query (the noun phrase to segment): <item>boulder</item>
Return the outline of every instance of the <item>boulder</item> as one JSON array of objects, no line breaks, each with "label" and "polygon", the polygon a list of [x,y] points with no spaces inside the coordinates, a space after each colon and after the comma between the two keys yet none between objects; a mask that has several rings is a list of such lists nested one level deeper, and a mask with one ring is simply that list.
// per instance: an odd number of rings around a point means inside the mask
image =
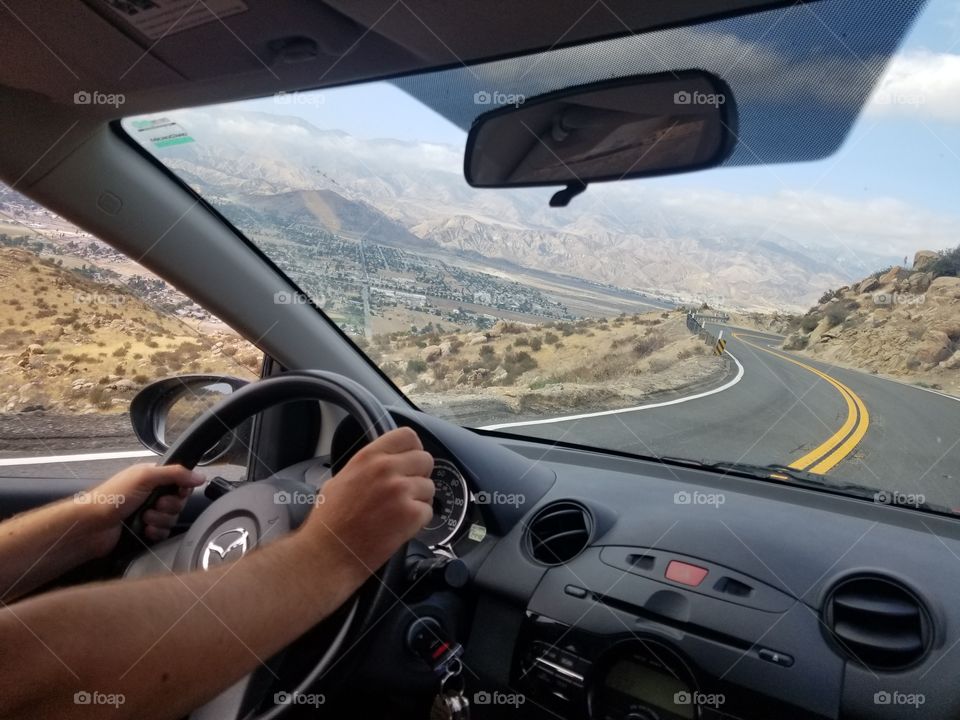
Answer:
[{"label": "boulder", "polygon": [[902,286],[903,291],[913,294],[921,294],[926,292],[930,285],[933,279],[932,274],[927,272],[915,272],[906,279]]},{"label": "boulder", "polygon": [[933,263],[939,256],[937,252],[926,250],[920,250],[915,255],[912,268],[916,271],[923,271]]},{"label": "boulder", "polygon": [[879,285],[884,286],[891,285],[899,281],[907,278],[910,274],[908,270],[900,266],[895,266],[879,277]]},{"label": "boulder", "polygon": [[803,350],[807,345],[807,340],[805,336],[800,333],[795,332],[788,336],[781,347],[786,350]]},{"label": "boulder", "polygon": [[865,279],[856,285],[855,288],[858,293],[863,294],[870,293],[877,289],[880,285],[879,279],[874,277],[870,277]]},{"label": "boulder", "polygon": [[950,338],[945,332],[931,329],[924,334],[922,341],[917,347],[915,351],[915,357],[920,362],[929,365],[936,364],[950,357],[952,351]]},{"label": "boulder", "polygon": [[956,350],[946,361],[941,362],[941,366],[946,369],[951,370],[955,370],[960,369],[960,350]]},{"label": "boulder", "polygon": [[435,362],[441,358],[443,354],[442,348],[436,345],[432,345],[424,348],[420,351],[420,357],[427,362]]}]

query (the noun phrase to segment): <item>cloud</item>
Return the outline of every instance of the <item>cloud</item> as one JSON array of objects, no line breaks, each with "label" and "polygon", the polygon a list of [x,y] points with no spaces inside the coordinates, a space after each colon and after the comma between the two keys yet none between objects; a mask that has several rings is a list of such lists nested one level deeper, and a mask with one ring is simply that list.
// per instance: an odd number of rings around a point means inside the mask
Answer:
[{"label": "cloud", "polygon": [[918,117],[950,122],[960,122],[960,55],[917,50],[894,57],[873,94],[867,108],[868,113],[875,116],[887,116]]}]

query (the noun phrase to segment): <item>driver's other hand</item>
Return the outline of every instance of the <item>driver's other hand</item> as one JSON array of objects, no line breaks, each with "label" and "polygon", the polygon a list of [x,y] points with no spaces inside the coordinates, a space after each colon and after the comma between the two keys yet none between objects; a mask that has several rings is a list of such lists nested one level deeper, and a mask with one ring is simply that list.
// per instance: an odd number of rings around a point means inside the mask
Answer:
[{"label": "driver's other hand", "polygon": [[124,469],[78,498],[94,520],[97,542],[102,554],[107,554],[114,548],[120,536],[122,524],[147,500],[154,489],[167,485],[178,486],[178,493],[159,497],[152,506],[143,512],[144,534],[149,541],[159,541],[167,538],[194,487],[204,484],[205,476],[178,465],[160,466],[149,464],[137,464]]},{"label": "driver's other hand", "polygon": [[398,428],[383,435],[357,452],[341,471],[323,485],[315,507],[303,529],[332,543],[335,551],[343,550],[348,561],[362,563],[368,572],[374,571],[431,520],[434,483],[430,478],[434,463],[433,457],[425,451],[415,431],[409,428]]}]

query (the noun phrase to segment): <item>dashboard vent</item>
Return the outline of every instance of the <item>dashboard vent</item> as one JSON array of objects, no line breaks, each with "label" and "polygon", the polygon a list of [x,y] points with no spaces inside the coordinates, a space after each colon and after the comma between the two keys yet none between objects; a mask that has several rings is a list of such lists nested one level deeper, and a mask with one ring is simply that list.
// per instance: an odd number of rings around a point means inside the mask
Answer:
[{"label": "dashboard vent", "polygon": [[874,576],[853,578],[842,582],[832,590],[825,607],[825,623],[833,638],[851,659],[869,668],[886,670],[900,668],[913,664],[925,655],[930,645],[931,627],[928,613],[914,594],[900,584],[886,578]]},{"label": "dashboard vent", "polygon": [[587,509],[578,503],[570,501],[559,501],[548,504],[537,512],[528,524],[525,538],[528,551],[532,558],[545,565],[558,565],[568,562],[581,553],[589,544],[593,529],[593,520]]}]

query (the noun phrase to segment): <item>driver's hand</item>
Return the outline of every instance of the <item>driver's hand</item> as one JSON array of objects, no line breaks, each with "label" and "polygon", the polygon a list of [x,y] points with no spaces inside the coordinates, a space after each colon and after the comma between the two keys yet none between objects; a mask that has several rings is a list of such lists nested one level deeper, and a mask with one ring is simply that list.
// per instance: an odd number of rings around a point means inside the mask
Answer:
[{"label": "driver's hand", "polygon": [[362,563],[368,573],[375,571],[408,540],[429,522],[433,514],[434,482],[430,479],[434,462],[432,456],[425,451],[417,434],[411,428],[400,428],[387,433],[357,452],[344,468],[323,486],[314,509],[303,526],[303,531],[332,543],[334,551],[344,551],[346,561]]},{"label": "driver's hand", "polygon": [[153,489],[166,485],[178,485],[178,494],[163,495],[143,513],[144,535],[149,541],[158,541],[167,538],[194,487],[201,485],[205,480],[203,475],[178,465],[160,466],[149,464],[137,464],[124,469],[96,487],[77,497],[78,501],[89,509],[94,521],[94,530],[100,554],[108,554],[115,546],[120,536],[122,525],[148,498]]}]

